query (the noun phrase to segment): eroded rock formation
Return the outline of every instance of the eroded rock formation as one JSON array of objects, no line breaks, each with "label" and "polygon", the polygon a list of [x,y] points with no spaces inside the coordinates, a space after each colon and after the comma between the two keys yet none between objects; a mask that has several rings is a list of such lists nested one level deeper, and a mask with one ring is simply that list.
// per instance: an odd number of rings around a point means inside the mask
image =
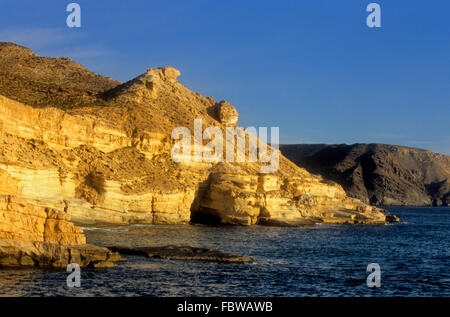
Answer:
[{"label": "eroded rock formation", "polygon": [[[10,43],[2,43],[0,48],[0,176],[5,180],[2,191],[37,206],[69,214],[76,223],[91,224],[100,222],[117,224],[140,223],[187,223],[192,220],[214,219],[222,223],[249,225],[254,224],[293,225],[318,222],[343,223],[385,223],[385,212],[348,197],[340,185],[312,175],[280,155],[279,170],[271,174],[260,174],[261,162],[226,163],[204,162],[175,163],[171,158],[172,145],[171,132],[175,127],[184,126],[192,129],[194,119],[202,118],[203,126],[215,126],[221,129],[238,121],[234,108],[218,119],[211,111],[211,100],[184,87],[177,79],[179,72],[169,67],[148,70],[142,75],[124,84],[89,72],[80,65],[67,59],[42,58]],[[52,69],[53,77],[48,77],[48,69]]]},{"label": "eroded rock formation", "polygon": [[110,246],[108,248],[121,254],[128,255],[139,255],[151,258],[166,259],[174,260],[197,261],[225,263],[244,263],[253,262],[256,260],[251,257],[232,254],[206,248],[199,248],[188,246],[174,246],[152,247],[132,247]]},{"label": "eroded rock formation", "polygon": [[238,113],[234,106],[224,100],[221,100],[216,106],[218,115],[220,122],[226,125],[236,125],[238,121],[238,117],[239,117]]}]

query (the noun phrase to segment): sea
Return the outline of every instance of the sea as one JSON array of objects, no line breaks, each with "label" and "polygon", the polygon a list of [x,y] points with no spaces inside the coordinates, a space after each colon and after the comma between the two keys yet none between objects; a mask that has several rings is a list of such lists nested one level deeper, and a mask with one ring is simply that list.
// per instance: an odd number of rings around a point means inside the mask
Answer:
[{"label": "sea", "polygon": [[[84,228],[88,243],[99,245],[144,246],[165,246],[169,245],[203,247],[254,257],[256,262],[241,264],[212,263],[196,261],[184,261],[148,258],[128,255],[126,261],[108,269],[80,269],[80,287],[68,287],[67,280],[70,273],[65,270],[24,269],[0,269],[0,296],[170,296],[191,297],[195,296],[244,297],[354,297],[411,297],[446,297],[450,296],[450,207],[388,207],[391,213],[400,217],[400,223],[381,225],[342,225],[320,224],[311,227],[213,226],[191,224],[181,225],[136,225],[99,228]],[[373,284],[374,278],[368,266],[375,263],[379,267],[378,286]]]}]

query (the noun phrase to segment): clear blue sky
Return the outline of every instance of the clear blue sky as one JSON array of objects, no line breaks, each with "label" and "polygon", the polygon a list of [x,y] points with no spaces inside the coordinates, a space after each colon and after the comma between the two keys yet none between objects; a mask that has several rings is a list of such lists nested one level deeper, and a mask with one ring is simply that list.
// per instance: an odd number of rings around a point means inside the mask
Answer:
[{"label": "clear blue sky", "polygon": [[[390,143],[424,148],[450,155],[450,0],[409,1],[403,0],[370,1],[354,0],[267,1],[246,0],[208,1],[186,0],[106,1],[78,0],[82,10],[82,26],[79,30],[66,28],[66,6],[70,1],[36,1],[2,0],[0,11],[0,41],[9,40],[29,47],[41,55],[70,57],[96,72],[125,81],[145,72],[146,68],[171,65],[181,70],[180,81],[190,88],[216,100],[225,99],[236,106],[240,114],[240,124],[244,126],[280,126],[281,143],[342,143],[373,142]],[[366,5],[377,1],[382,7],[382,28],[370,30],[366,25]]]}]

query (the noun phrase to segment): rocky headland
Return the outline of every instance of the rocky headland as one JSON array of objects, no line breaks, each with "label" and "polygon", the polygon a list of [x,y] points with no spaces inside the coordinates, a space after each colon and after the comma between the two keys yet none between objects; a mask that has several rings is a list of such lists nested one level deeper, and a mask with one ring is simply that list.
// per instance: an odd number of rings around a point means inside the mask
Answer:
[{"label": "rocky headland", "polygon": [[[204,127],[214,126],[221,129],[238,124],[238,111],[226,101],[217,102],[211,97],[205,97],[188,89],[177,80],[180,72],[170,67],[150,69],[136,78],[124,83],[95,74],[70,59],[41,57],[28,49],[11,43],[0,43],[0,194],[4,196],[0,228],[1,244],[12,244],[14,248],[2,247],[2,254],[14,254],[11,263],[46,264],[39,258],[55,252],[59,254],[51,257],[55,267],[70,261],[80,248],[87,248],[81,231],[68,220],[78,225],[111,224],[174,224],[198,222],[244,225],[301,225],[309,223],[381,224],[393,219],[387,212],[348,196],[340,185],[310,173],[305,169],[297,166],[280,154],[279,169],[271,174],[260,173],[261,162],[226,163],[222,162],[174,162],[170,156],[174,142],[171,138],[171,131],[176,127],[183,126],[192,129],[194,120],[200,118]],[[90,261],[87,265],[99,265],[116,256],[108,250],[102,249],[103,258]],[[35,255],[21,259],[23,254]],[[0,260],[1,264],[8,264],[8,260]]]},{"label": "rocky headland", "polygon": [[374,205],[446,206],[450,206],[450,156],[435,153],[426,150],[395,145],[379,144],[328,145],[320,144],[280,145],[281,152],[293,162],[305,168],[310,172],[334,181],[342,185],[348,195]]}]

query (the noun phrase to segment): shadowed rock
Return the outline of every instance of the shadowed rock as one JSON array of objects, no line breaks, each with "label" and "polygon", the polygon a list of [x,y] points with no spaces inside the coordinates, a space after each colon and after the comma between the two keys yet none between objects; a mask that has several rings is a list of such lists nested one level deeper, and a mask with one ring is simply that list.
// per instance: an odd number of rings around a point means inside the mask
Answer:
[{"label": "shadowed rock", "polygon": [[176,260],[190,260],[225,263],[243,263],[254,262],[256,259],[249,257],[226,253],[221,251],[204,248],[198,248],[187,246],[175,246],[153,247],[129,247],[113,246],[107,248],[112,251],[127,255],[140,255],[153,258]]},{"label": "shadowed rock", "polygon": [[236,125],[239,117],[238,113],[234,106],[224,100],[221,100],[217,105],[217,111],[220,122],[227,125]]},{"label": "shadowed rock", "polygon": [[112,252],[106,248],[88,244],[78,245],[60,245],[53,243],[30,241],[20,241],[0,239],[0,267],[32,267],[62,269],[66,268],[69,263],[77,263],[80,267],[99,268],[106,268],[115,267],[115,262],[122,261],[126,260],[121,258],[118,253]]},{"label": "shadowed rock", "polygon": [[[284,157],[279,156],[278,170],[269,175],[260,172],[268,164],[260,159],[250,159],[247,149],[243,160],[236,156],[236,162],[194,161],[194,152],[182,154],[189,164],[172,160],[172,150],[175,144],[172,134],[176,127],[185,127],[192,130],[195,119],[202,119],[202,127],[217,127],[224,136],[228,128],[237,125],[238,113],[234,107],[225,101],[219,102],[190,90],[176,79],[180,72],[171,67],[151,68],[141,75],[123,84],[93,73],[69,59],[41,58],[28,49],[9,43],[0,43],[0,194],[14,195],[40,207],[47,207],[66,213],[76,224],[94,224],[98,223],[121,224],[145,223],[158,224],[183,224],[195,219],[195,213],[218,219],[219,223],[241,225],[268,224],[295,224],[307,222],[356,223],[377,224],[386,222],[385,213],[347,196],[341,186],[321,179],[296,166]],[[238,145],[234,138],[225,139],[224,147],[237,151]],[[207,147],[206,138],[203,147]]]}]

